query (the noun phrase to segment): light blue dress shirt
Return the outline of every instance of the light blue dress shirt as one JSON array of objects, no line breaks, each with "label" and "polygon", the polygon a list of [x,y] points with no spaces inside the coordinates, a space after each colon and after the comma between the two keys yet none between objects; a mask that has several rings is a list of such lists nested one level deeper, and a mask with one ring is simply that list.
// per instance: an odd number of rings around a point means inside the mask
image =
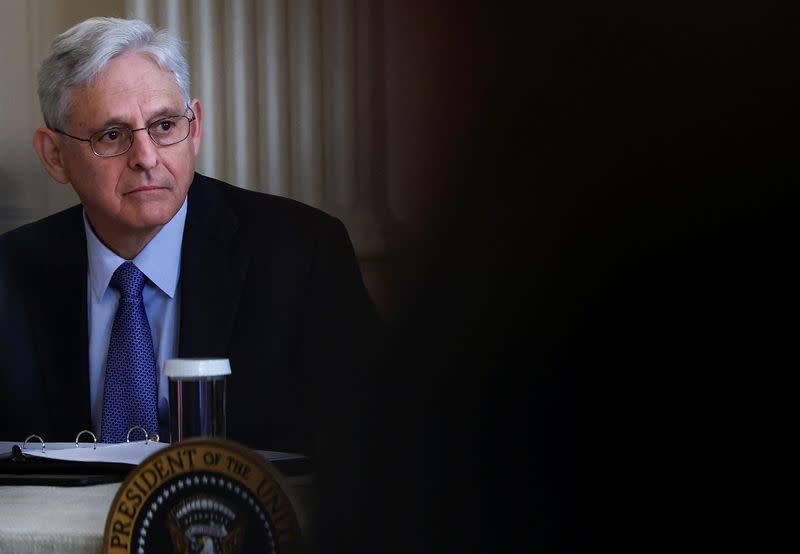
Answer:
[{"label": "light blue dress shirt", "polygon": [[[179,280],[181,249],[188,197],[177,213],[159,232],[132,261],[148,277],[143,293],[144,304],[153,337],[156,363],[160,374],[159,391],[159,417],[161,436],[167,438],[169,417],[167,380],[163,374],[164,360],[175,357],[178,351],[179,309],[180,303]],[[119,299],[119,292],[108,286],[113,273],[125,260],[114,253],[99,240],[92,229],[84,213],[84,223],[86,231],[88,260],[87,287],[89,341],[89,380],[92,424],[96,433],[101,436],[101,428],[105,371],[110,334]]]}]

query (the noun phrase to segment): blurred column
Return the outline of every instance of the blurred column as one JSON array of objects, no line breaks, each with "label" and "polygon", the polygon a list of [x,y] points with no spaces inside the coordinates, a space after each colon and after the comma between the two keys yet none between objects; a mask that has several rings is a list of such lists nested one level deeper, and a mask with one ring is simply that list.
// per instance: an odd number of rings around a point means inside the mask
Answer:
[{"label": "blurred column", "polygon": [[222,94],[220,90],[224,84],[220,76],[220,34],[221,22],[217,15],[218,2],[214,0],[197,0],[193,5],[193,10],[191,15],[192,27],[191,47],[189,52],[192,68],[192,94],[200,100],[204,109],[202,125],[203,131],[200,154],[197,163],[197,168],[201,173],[214,177],[222,178],[220,169],[222,156],[221,145],[225,144],[222,121],[225,113],[220,107],[222,103]]},{"label": "blurred column", "polygon": [[289,57],[290,68],[289,73],[290,107],[291,115],[291,195],[301,201],[314,206],[321,206],[323,201],[323,175],[321,79],[320,32],[320,4],[314,0],[295,0],[288,3]]},{"label": "blurred column", "polygon": [[288,196],[290,192],[290,159],[289,108],[287,48],[287,13],[286,0],[266,0],[257,3],[258,14],[257,53],[259,94],[258,94],[260,142],[259,171],[264,190],[271,193]]},{"label": "blurred column", "polygon": [[259,151],[258,144],[258,125],[257,106],[253,99],[256,72],[254,51],[253,6],[249,0],[231,0],[225,3],[225,67],[227,74],[227,98],[226,107],[228,115],[229,131],[227,143],[227,156],[228,174],[233,183],[244,188],[259,190],[260,186],[256,174],[256,156]]},{"label": "blurred column", "polygon": [[330,0],[323,3],[322,36],[324,99],[325,184],[327,204],[345,212],[353,211],[358,200],[359,184],[356,172],[356,24],[353,0]]}]

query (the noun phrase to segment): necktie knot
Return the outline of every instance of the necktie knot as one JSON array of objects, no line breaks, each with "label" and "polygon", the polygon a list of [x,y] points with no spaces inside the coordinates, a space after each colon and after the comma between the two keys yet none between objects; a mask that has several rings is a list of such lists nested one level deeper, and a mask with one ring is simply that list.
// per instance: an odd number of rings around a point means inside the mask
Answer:
[{"label": "necktie knot", "polygon": [[127,298],[141,298],[146,276],[130,261],[126,261],[117,268],[111,278],[110,285],[120,292],[121,296]]}]

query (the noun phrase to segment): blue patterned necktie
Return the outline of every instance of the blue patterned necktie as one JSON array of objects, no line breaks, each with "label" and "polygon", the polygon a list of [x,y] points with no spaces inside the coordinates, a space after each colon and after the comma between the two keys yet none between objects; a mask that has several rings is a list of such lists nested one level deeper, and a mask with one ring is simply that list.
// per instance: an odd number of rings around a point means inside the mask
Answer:
[{"label": "blue patterned necktie", "polygon": [[109,284],[121,293],[110,336],[105,379],[102,420],[102,441],[108,443],[125,442],[129,428],[137,425],[143,427],[151,434],[158,433],[158,373],[156,368],[152,336],[144,306],[142,294],[146,277],[133,263],[127,261],[118,267]]}]

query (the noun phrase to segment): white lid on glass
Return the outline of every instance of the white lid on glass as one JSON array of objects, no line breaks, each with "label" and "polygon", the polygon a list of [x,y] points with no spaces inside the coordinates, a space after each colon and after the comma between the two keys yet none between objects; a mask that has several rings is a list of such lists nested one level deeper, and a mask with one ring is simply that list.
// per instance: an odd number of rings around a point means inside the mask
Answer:
[{"label": "white lid on glass", "polygon": [[164,370],[164,375],[170,378],[189,378],[218,377],[231,374],[231,370],[229,360],[224,358],[174,358],[165,361]]}]

